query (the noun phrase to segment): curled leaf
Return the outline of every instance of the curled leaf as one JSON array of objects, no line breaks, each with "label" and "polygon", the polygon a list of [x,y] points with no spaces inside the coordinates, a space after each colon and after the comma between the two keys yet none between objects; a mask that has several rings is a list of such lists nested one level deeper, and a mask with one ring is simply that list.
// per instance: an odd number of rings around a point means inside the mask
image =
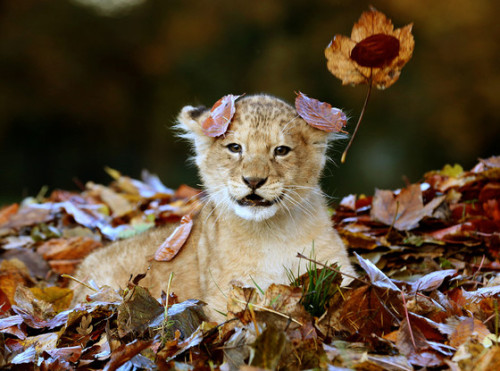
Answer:
[{"label": "curled leaf", "polygon": [[339,109],[333,107],[327,103],[321,102],[313,98],[309,98],[304,93],[298,92],[295,102],[295,106],[298,114],[310,125],[318,129],[328,132],[346,132],[341,129],[346,126],[347,120],[345,114]]},{"label": "curled leaf", "polygon": [[202,124],[202,130],[205,135],[212,137],[216,137],[225,134],[230,123],[234,115],[235,111],[235,101],[242,95],[232,95],[230,94],[223,97],[216,102],[213,106],[211,110],[210,115]]},{"label": "curled leaf", "polygon": [[189,236],[193,225],[193,221],[190,215],[185,215],[181,220],[180,224],[173,232],[164,242],[157,250],[154,256],[154,260],[159,261],[169,261],[173,259],[178,253],[182,247],[185,243]]},{"label": "curled leaf", "polygon": [[372,8],[371,10],[363,13],[358,21],[353,27],[350,38],[342,35],[336,35],[325,50],[325,54],[329,71],[338,78],[342,80],[343,85],[374,84],[380,89],[386,88],[392,85],[399,77],[402,67],[408,62],[412,55],[414,47],[414,39],[411,33],[412,23],[400,29],[395,29],[391,21],[382,13]]}]

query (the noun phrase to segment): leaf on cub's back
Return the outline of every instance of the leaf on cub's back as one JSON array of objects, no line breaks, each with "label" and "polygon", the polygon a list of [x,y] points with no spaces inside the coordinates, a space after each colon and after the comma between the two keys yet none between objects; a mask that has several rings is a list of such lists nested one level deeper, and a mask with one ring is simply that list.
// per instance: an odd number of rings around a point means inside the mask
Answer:
[{"label": "leaf on cub's back", "polygon": [[213,106],[211,110],[210,115],[202,124],[202,130],[205,135],[212,137],[216,137],[222,135],[226,132],[230,122],[235,112],[235,101],[242,95],[234,95],[230,94],[223,97],[216,102]]},{"label": "leaf on cub's back", "polygon": [[159,261],[169,261],[173,259],[178,253],[182,247],[185,243],[189,236],[193,225],[193,221],[190,215],[185,215],[181,220],[180,224],[173,232],[164,242],[157,250],[154,256],[154,260]]},{"label": "leaf on cub's back", "polygon": [[299,92],[297,95],[295,102],[295,106],[298,114],[310,125],[320,130],[327,132],[345,132],[341,129],[347,124],[347,119],[342,110],[335,108],[328,104],[309,97]]}]

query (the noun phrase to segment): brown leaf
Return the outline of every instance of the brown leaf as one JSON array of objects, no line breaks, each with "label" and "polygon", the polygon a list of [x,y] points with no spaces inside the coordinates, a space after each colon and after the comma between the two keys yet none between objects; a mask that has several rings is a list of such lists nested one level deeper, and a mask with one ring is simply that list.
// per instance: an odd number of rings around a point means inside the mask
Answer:
[{"label": "brown leaf", "polygon": [[327,66],[330,72],[342,81],[343,85],[351,84],[355,85],[372,83],[379,88],[386,88],[392,85],[399,77],[401,69],[411,58],[414,47],[414,40],[411,33],[412,23],[403,28],[394,30],[392,22],[382,13],[373,9],[363,13],[358,21],[353,27],[350,38],[340,35],[335,35],[332,41],[325,50],[325,55],[328,61]]},{"label": "brown leaf", "polygon": [[47,350],[47,352],[51,357],[56,358],[70,362],[74,362],[78,361],[82,353],[82,347],[78,345],[79,346],[66,347],[58,348],[50,350]]},{"label": "brown leaf", "polygon": [[190,215],[186,215],[181,219],[181,223],[156,251],[154,256],[154,260],[159,261],[169,261],[173,259],[178,253],[187,240],[190,234],[191,230],[193,226],[193,221]]},{"label": "brown leaf", "polygon": [[345,132],[341,129],[347,124],[347,119],[344,113],[340,109],[334,108],[328,103],[321,102],[313,98],[309,98],[304,93],[298,92],[295,102],[295,106],[298,114],[310,125],[318,129],[328,132]]},{"label": "brown leaf", "polygon": [[15,214],[11,214],[8,220],[1,226],[4,228],[20,229],[20,228],[48,222],[54,219],[54,215],[52,214],[52,210],[37,207],[41,205],[29,205],[18,208],[20,209]]},{"label": "brown leaf", "polygon": [[118,335],[122,338],[130,333],[135,334],[140,334],[147,326],[150,321],[163,312],[163,308],[159,302],[152,297],[148,290],[140,286],[136,286],[127,292],[127,293],[118,309],[117,326],[118,324]]},{"label": "brown leaf", "polygon": [[147,341],[143,340],[137,340],[137,339],[129,343],[121,345],[120,347],[113,351],[110,361],[105,365],[104,371],[112,371],[117,369],[126,362],[131,359],[152,344],[152,340]]},{"label": "brown leaf", "polygon": [[425,337],[418,327],[414,326],[409,326],[407,321],[405,319],[401,324],[397,337],[396,346],[401,354],[405,355],[413,365],[424,367],[433,367],[443,365],[443,357],[439,354],[431,349],[430,345]]},{"label": "brown leaf", "polygon": [[411,284],[413,292],[420,291],[431,291],[436,289],[443,283],[444,279],[457,273],[456,269],[447,269],[449,270],[444,270],[432,272],[419,278],[419,279],[415,281]]},{"label": "brown leaf", "polygon": [[420,220],[427,216],[432,215],[433,211],[443,202],[446,196],[444,195],[436,197],[424,206],[421,189],[419,184],[413,184],[408,187],[403,189],[396,196],[392,191],[378,190],[377,188],[372,204],[371,215],[372,219],[376,220],[388,225],[393,225],[396,229],[401,231],[415,229],[418,225]]},{"label": "brown leaf", "polygon": [[48,263],[50,267],[51,270],[59,274],[66,274],[70,275],[74,273],[75,270],[79,263],[81,263],[82,259],[56,259],[54,260],[50,260]]},{"label": "brown leaf", "polygon": [[402,310],[400,295],[391,290],[381,289],[374,286],[362,286],[347,293],[346,299],[341,309],[339,322],[344,326],[356,337],[360,336],[362,340],[371,339],[373,334],[380,336],[391,331],[396,321]]},{"label": "brown leaf", "polygon": [[485,337],[491,333],[488,329],[479,319],[470,317],[462,321],[456,326],[455,331],[451,335],[449,339],[449,344],[454,347],[458,347],[463,344],[472,339],[482,342]]},{"label": "brown leaf", "polygon": [[202,130],[204,134],[211,137],[215,137],[223,135],[226,132],[235,112],[235,101],[242,95],[232,95],[230,94],[223,97],[216,102],[213,106],[211,110],[210,115],[202,124]]},{"label": "brown leaf", "polygon": [[67,239],[59,238],[50,239],[38,247],[37,252],[42,255],[45,260],[57,260],[80,259],[85,257],[92,251],[97,248],[102,246],[102,243],[89,237],[78,236]]}]

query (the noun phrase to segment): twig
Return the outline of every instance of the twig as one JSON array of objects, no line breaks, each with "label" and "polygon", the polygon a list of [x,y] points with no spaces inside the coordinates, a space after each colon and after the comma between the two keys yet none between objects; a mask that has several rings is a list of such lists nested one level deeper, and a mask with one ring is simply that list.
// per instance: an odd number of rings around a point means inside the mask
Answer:
[{"label": "twig", "polygon": [[415,350],[417,350],[417,348],[413,333],[410,322],[409,318],[409,314],[407,308],[406,301],[404,295],[404,290],[401,291],[401,292],[404,310],[408,326],[409,331],[413,346],[414,346]]},{"label": "twig", "polygon": [[482,268],[485,258],[485,254],[483,254],[480,264],[475,273],[473,274],[472,279],[474,281],[475,281],[474,289],[476,289],[478,284],[478,282],[476,280],[476,276],[480,271]]},{"label": "twig", "polygon": [[341,163],[345,163],[347,153],[352,144],[354,138],[359,128],[361,122],[364,116],[369,99],[371,94],[372,86],[372,75],[370,71],[370,77],[368,81],[368,89],[362,109],[357,123],[354,131],[347,146],[342,155],[341,159]]},{"label": "twig", "polygon": [[394,217],[391,224],[389,229],[385,237],[386,241],[389,237],[390,233],[391,233],[396,221],[398,218],[399,207],[400,205],[399,201],[400,200],[396,201],[396,208],[395,212]]},{"label": "twig", "polygon": [[164,317],[163,324],[161,332],[161,338],[165,340],[165,329],[168,324],[168,300],[169,300],[171,284],[173,279],[173,272],[171,272],[169,276],[167,287],[166,298],[166,300],[164,312]]},{"label": "twig", "polygon": [[95,292],[98,292],[98,290],[85,283],[74,277],[68,274],[61,274],[61,277],[68,278],[73,280],[86,287],[91,290]]}]

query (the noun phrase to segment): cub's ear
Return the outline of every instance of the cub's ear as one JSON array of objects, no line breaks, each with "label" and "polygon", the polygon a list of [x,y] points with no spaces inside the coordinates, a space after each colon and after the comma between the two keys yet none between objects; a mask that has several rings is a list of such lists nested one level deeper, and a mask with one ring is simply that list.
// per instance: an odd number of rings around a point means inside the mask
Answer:
[{"label": "cub's ear", "polygon": [[194,148],[196,162],[199,166],[200,159],[200,155],[207,152],[208,147],[210,146],[215,138],[210,137],[204,134],[202,130],[202,123],[210,116],[210,110],[202,106],[199,107],[185,106],[181,111],[177,119],[177,123],[174,127],[178,136],[187,140],[191,143],[193,150]]},{"label": "cub's ear", "polygon": [[181,111],[178,116],[176,128],[184,132],[181,136],[191,138],[193,134],[197,136],[199,135],[203,135],[202,128],[202,124],[209,115],[211,111],[204,106],[195,107],[191,106],[185,106]]}]

